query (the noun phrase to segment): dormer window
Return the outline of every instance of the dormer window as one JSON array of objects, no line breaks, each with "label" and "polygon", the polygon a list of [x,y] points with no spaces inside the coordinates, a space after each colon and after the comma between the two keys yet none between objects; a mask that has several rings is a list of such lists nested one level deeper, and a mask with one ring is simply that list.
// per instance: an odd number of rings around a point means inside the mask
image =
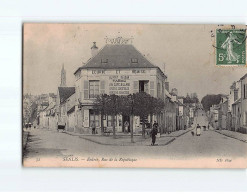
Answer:
[{"label": "dormer window", "polygon": [[136,58],[132,58],[131,61],[131,63],[138,63],[138,59]]},{"label": "dormer window", "polygon": [[108,59],[101,59],[101,63],[106,64],[104,63],[108,63]]}]

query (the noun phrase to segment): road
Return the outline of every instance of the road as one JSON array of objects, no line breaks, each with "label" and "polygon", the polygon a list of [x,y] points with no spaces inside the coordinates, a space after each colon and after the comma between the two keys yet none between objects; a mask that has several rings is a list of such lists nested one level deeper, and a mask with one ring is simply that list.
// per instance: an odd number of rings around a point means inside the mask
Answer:
[{"label": "road", "polygon": [[[37,129],[31,131],[29,141],[27,147],[27,153],[25,154],[25,158],[30,158],[44,156],[50,156],[57,157],[67,155],[98,156],[133,157],[140,156],[144,157],[161,158],[184,159],[199,157],[239,157],[246,156],[246,151],[247,144],[237,140],[227,137],[212,130],[202,131],[202,136],[194,136],[189,132],[177,138],[169,144],[164,146],[109,146],[97,144],[83,139],[77,136],[69,135],[65,133],[59,133],[55,131],[41,130]],[[207,122],[207,117],[203,111],[199,111],[194,124],[202,124]]]}]

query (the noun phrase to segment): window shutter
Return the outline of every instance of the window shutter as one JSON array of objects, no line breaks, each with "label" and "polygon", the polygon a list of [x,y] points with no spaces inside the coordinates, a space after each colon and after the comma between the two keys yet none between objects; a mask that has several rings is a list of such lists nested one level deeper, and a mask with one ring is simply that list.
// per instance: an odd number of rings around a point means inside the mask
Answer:
[{"label": "window shutter", "polygon": [[133,93],[135,93],[139,92],[139,81],[135,81],[133,82],[134,88],[133,89]]},{"label": "window shutter", "polygon": [[100,94],[105,94],[105,81],[100,81]]},{"label": "window shutter", "polygon": [[154,81],[150,81],[150,95],[153,96],[154,96]]},{"label": "window shutter", "polygon": [[84,81],[84,99],[89,99],[89,81],[85,80]]},{"label": "window shutter", "polygon": [[148,95],[149,93],[149,82],[145,82],[144,85],[144,93],[145,91]]}]

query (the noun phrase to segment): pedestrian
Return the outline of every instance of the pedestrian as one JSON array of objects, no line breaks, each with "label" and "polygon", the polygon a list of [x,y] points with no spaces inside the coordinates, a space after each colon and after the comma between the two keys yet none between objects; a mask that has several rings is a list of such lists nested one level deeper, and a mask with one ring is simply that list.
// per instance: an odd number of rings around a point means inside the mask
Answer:
[{"label": "pedestrian", "polygon": [[91,126],[92,128],[92,134],[95,134],[96,124],[95,126],[95,121],[93,121]]},{"label": "pedestrian", "polygon": [[158,130],[158,124],[155,120],[153,126],[154,127]]},{"label": "pedestrian", "polygon": [[196,136],[200,136],[201,134],[201,126],[200,128],[199,124],[197,124],[196,131]]},{"label": "pedestrian", "polygon": [[125,121],[124,125],[125,129],[125,133],[127,133],[129,128],[129,122],[127,121]]},{"label": "pedestrian", "polygon": [[156,137],[156,136],[158,132],[158,124],[155,120],[153,126],[151,133],[150,131],[150,133],[152,138],[152,142],[151,145],[155,145]]}]

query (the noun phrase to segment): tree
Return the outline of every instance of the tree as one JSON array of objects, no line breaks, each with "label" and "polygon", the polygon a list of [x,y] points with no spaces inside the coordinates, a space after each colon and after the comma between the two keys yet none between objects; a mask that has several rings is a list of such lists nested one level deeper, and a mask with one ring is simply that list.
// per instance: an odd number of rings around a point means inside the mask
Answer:
[{"label": "tree", "polygon": [[106,102],[108,98],[108,95],[107,94],[103,94],[98,96],[97,95],[95,102],[94,100],[94,104],[93,109],[94,109],[100,112],[101,116],[101,135],[103,135],[104,131],[104,129],[103,118],[106,113],[105,110],[106,112]]},{"label": "tree", "polygon": [[132,144],[134,142],[133,135],[133,120],[134,114],[133,110],[134,106],[134,99],[132,94],[131,94],[127,96],[119,96],[118,100],[119,104],[117,105],[119,105],[118,109],[120,114],[130,116],[130,128],[131,136],[131,140]]},{"label": "tree", "polygon": [[127,96],[107,95],[105,94],[97,97],[94,103],[94,109],[100,111],[101,115],[101,130],[103,135],[103,115],[112,115],[113,133],[113,137],[115,138],[116,137],[115,128],[115,119],[118,113],[119,114],[130,116],[130,120],[131,140],[133,143],[133,116],[139,116],[142,122],[142,134],[145,139],[145,120],[148,115],[152,116],[151,117],[151,124],[152,122],[152,118],[153,114],[159,114],[164,107],[165,105],[164,100],[155,98],[148,94],[144,92],[138,92],[140,93],[131,94]]},{"label": "tree", "polygon": [[116,125],[116,120],[115,120],[117,115],[120,111],[119,106],[119,96],[118,96],[114,94],[110,95],[107,98],[105,109],[105,113],[108,115],[111,115],[112,117],[113,133],[113,138],[116,138],[116,127],[115,129]]},{"label": "tree", "polygon": [[212,94],[213,95],[207,95],[203,97],[201,102],[205,111],[209,111],[209,110],[212,105],[216,105],[220,103],[221,97],[221,95],[220,94],[216,95]]}]

